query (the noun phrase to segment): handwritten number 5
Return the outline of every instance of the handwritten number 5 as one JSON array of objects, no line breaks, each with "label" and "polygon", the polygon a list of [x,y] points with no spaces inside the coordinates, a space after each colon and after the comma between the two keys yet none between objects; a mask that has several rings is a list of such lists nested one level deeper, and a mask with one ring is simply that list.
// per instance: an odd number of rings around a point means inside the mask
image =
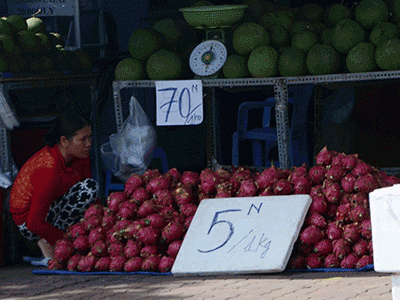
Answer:
[{"label": "handwritten number 5", "polygon": [[218,218],[219,214],[231,212],[237,212],[242,210],[240,209],[231,209],[233,210],[228,210],[216,212],[210,227],[208,231],[207,235],[209,235],[213,227],[218,224],[225,223],[229,226],[229,233],[225,241],[220,245],[213,249],[207,250],[202,250],[198,249],[199,252],[202,253],[208,253],[216,250],[221,248],[229,241],[232,236],[234,232],[234,228],[233,224],[229,221],[225,220],[218,220]]}]

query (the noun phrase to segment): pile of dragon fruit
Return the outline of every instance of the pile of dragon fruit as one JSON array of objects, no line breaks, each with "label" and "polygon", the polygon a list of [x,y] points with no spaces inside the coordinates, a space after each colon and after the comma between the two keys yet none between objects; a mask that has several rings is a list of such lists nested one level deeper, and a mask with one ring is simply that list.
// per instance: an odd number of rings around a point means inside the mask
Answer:
[{"label": "pile of dragon fruit", "polygon": [[125,184],[125,190],[110,193],[106,200],[106,205],[95,204],[87,209],[82,220],[67,229],[64,238],[56,242],[54,257],[49,261],[48,268],[52,270],[64,270],[85,272],[102,271],[110,271],[135,272],[139,271],[160,272],[167,272],[171,270],[184,238],[200,202],[204,199],[234,197],[250,197],[276,195],[310,194],[312,202],[288,263],[288,268],[360,268],[373,262],[368,193],[379,187],[390,186],[400,182],[397,177],[388,175],[359,159],[357,154],[348,155],[328,150],[325,146],[315,158],[316,165],[309,167],[304,165],[285,170],[273,166],[260,172],[248,167],[233,167],[214,170],[206,168],[199,173],[192,171],[179,172],[175,167],[164,174],[155,169],[149,169],[142,175],[132,174]]}]

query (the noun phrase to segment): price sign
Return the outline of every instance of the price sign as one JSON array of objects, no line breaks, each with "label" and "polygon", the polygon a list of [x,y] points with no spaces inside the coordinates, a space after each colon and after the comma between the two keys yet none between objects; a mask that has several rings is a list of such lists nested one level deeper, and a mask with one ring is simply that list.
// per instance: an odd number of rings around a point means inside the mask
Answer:
[{"label": "price sign", "polygon": [[156,88],[156,104],[157,108],[156,113],[157,125],[162,126],[189,125],[197,125],[203,122],[203,99],[202,84],[201,80],[186,80],[184,81],[159,81],[155,82]]},{"label": "price sign", "polygon": [[8,15],[18,14],[25,17],[29,17],[41,10],[36,16],[38,17],[43,16],[73,16],[75,13],[75,0],[8,0]]},{"label": "price sign", "polygon": [[192,221],[171,271],[175,275],[181,276],[186,275],[211,275],[220,273],[227,274],[234,274],[279,272],[285,269],[293,248],[294,243],[297,239],[306,214],[311,203],[310,195],[291,195],[289,196],[276,196],[241,198],[206,199],[201,202]]}]

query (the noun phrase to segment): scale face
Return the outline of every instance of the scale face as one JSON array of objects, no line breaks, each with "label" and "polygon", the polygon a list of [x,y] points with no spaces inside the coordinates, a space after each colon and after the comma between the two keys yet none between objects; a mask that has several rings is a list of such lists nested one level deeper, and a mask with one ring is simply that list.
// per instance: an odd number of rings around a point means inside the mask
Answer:
[{"label": "scale face", "polygon": [[191,69],[195,75],[202,76],[212,76],[216,74],[223,66],[226,60],[227,56],[227,52],[226,48],[222,42],[215,40],[206,40],[198,45],[192,52],[190,56],[189,63]]}]

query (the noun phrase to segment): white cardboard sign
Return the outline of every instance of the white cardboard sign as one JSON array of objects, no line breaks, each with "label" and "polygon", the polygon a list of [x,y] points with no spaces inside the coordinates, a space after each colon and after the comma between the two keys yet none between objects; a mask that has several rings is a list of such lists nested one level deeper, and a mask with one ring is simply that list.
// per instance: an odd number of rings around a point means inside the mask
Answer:
[{"label": "white cardboard sign", "polygon": [[285,269],[306,214],[311,203],[310,195],[291,195],[289,196],[275,196],[240,198],[205,199],[201,202],[191,223],[171,271],[175,275],[181,276],[188,275],[212,275],[220,273],[226,274],[263,273],[279,272]]}]

